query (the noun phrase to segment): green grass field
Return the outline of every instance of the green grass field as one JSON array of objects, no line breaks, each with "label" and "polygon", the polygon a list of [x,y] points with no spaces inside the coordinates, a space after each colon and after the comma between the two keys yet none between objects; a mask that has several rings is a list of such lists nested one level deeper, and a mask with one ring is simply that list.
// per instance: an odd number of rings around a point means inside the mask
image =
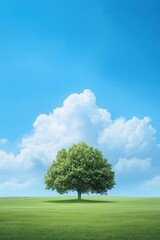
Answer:
[{"label": "green grass field", "polygon": [[37,197],[35,198],[0,198],[0,239],[3,240],[33,240],[39,240],[43,239],[50,240],[115,240],[160,240],[160,198],[135,198],[101,197],[82,197],[85,199],[80,202],[69,197]]}]

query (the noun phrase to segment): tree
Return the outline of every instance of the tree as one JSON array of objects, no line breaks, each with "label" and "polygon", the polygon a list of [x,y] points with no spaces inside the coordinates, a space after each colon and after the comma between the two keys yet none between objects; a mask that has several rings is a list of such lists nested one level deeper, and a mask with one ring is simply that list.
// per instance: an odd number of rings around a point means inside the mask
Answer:
[{"label": "tree", "polygon": [[108,163],[107,159],[103,156],[102,152],[97,149],[95,149],[82,142],[83,143],[75,144],[67,150],[63,149],[58,152],[55,160],[49,168],[45,178],[46,189],[55,190],[61,194],[66,193],[69,191],[76,191],[78,194],[78,200],[82,199],[81,198],[81,194],[90,192],[92,193],[107,194],[107,191],[113,188],[115,184],[114,177],[114,173],[111,168],[111,164]]}]

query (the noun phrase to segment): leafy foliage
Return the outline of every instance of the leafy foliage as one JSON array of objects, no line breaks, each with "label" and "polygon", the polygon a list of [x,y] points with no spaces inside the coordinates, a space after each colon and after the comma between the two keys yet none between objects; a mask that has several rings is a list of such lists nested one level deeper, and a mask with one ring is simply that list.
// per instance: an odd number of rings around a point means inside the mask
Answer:
[{"label": "leafy foliage", "polygon": [[94,193],[107,194],[107,191],[113,188],[115,184],[114,179],[114,173],[111,168],[111,164],[108,163],[107,159],[103,156],[102,152],[97,149],[95,149],[82,142],[83,143],[75,144],[67,150],[63,149],[58,152],[55,160],[52,164],[48,170],[47,174],[45,177],[46,189],[57,190],[60,194],[66,193],[69,191],[77,191],[80,199],[81,193],[87,193],[89,192]]}]

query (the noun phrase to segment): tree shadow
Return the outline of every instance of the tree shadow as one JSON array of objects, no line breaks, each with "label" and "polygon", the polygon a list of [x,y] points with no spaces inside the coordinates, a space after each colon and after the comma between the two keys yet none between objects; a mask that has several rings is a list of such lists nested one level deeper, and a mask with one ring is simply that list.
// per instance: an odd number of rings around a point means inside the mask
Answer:
[{"label": "tree shadow", "polygon": [[102,198],[102,200],[86,199],[80,199],[82,200],[74,199],[55,199],[46,201],[44,202],[48,203],[65,203],[70,204],[77,203],[81,204],[86,203],[116,203],[116,201],[104,200]]}]

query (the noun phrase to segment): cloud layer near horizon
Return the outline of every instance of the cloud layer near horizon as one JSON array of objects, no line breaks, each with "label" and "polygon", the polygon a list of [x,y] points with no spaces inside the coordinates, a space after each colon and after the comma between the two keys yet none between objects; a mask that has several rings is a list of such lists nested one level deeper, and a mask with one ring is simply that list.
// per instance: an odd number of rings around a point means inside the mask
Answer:
[{"label": "cloud layer near horizon", "polygon": [[[136,117],[126,120],[124,118],[112,119],[111,114],[105,109],[99,108],[96,104],[96,96],[89,90],[85,90],[80,94],[72,94],[63,102],[63,106],[55,109],[49,114],[43,114],[39,115],[33,124],[33,129],[32,133],[22,138],[20,152],[16,155],[0,150],[0,172],[21,171],[29,171],[40,164],[48,167],[55,157],[58,150],[62,148],[67,148],[73,144],[82,141],[84,141],[93,146],[100,148],[109,160],[114,166],[115,171],[118,173],[128,171],[136,171],[138,170],[145,171],[150,168],[154,168],[154,164],[160,151],[159,146],[156,142],[156,131],[151,124],[151,120],[148,116],[141,119]],[[5,144],[3,138],[0,142]],[[153,184],[147,184],[147,186],[151,186]],[[4,182],[2,186],[6,186]],[[154,179],[155,175],[151,177]],[[153,180],[147,180],[148,182]],[[13,186],[17,186],[15,183]]]}]

